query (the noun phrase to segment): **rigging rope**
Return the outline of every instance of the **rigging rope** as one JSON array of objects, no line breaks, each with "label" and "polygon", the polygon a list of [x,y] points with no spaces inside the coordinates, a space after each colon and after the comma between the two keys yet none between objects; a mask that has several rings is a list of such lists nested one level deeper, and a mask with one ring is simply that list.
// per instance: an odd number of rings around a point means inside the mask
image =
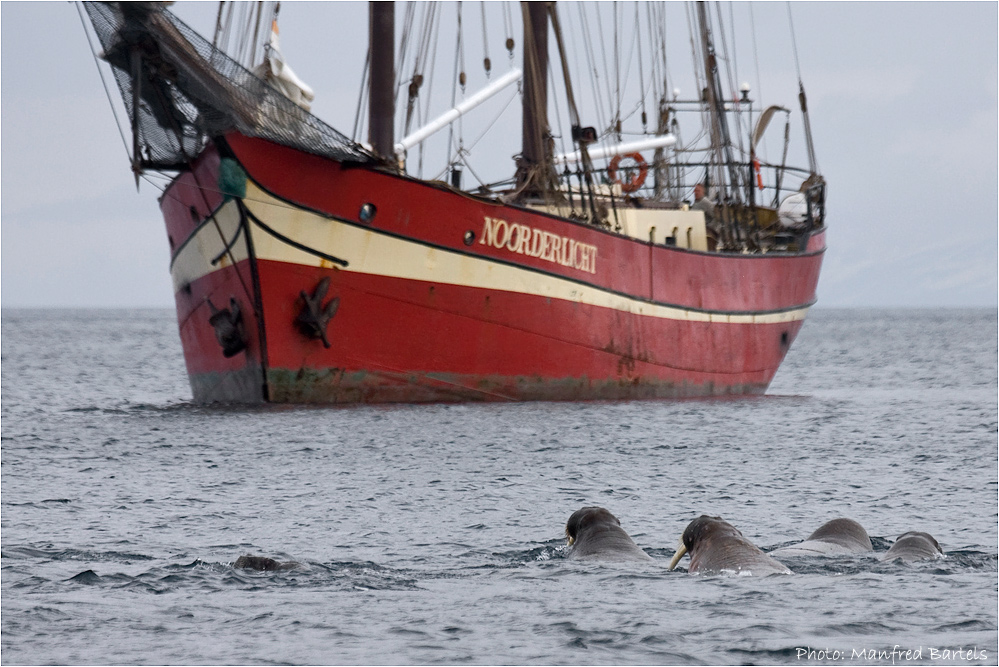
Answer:
[{"label": "rigging rope", "polygon": [[[428,44],[427,62],[436,62],[440,35],[440,24],[442,13],[436,7],[431,13],[428,40],[432,40],[432,47]],[[433,84],[435,80],[436,67],[430,66],[427,81],[427,91],[419,118],[420,123],[426,122],[430,115],[430,108],[432,97]],[[426,156],[425,144],[421,144],[419,155],[419,175],[422,179],[423,174],[424,160]]]},{"label": "rigging rope", "polygon": [[104,89],[115,120],[115,124],[122,139],[125,150],[130,162],[133,163],[133,158],[129,153],[129,145],[121,126],[120,121],[107,84],[97,55],[97,51],[94,47],[87,24],[82,12],[81,3],[77,1],[76,5],[83,27],[86,36]]},{"label": "rigging rope", "polygon": [[692,60],[697,88],[696,93],[697,99],[701,101],[698,108],[700,113],[701,120],[702,134],[705,129],[710,127],[711,119],[706,104],[703,92],[706,87],[706,76],[704,72],[704,63],[698,53],[692,15],[693,9],[688,3],[685,7],[685,16],[687,20],[689,39],[692,52]]},{"label": "rigging rope", "polygon": [[668,97],[672,92],[670,82],[673,78],[670,73],[669,66],[670,61],[667,55],[668,49],[668,42],[666,34],[666,17],[665,19],[666,10],[664,2],[659,4],[660,29],[659,31],[660,43],[660,50],[662,61],[662,65],[663,97]]},{"label": "rigging rope", "polygon": [[805,135],[807,152],[809,160],[809,169],[814,174],[818,173],[818,165],[815,157],[804,88],[801,76],[800,67],[791,11],[790,3],[788,2],[787,6],[796,70],[798,76],[799,90],[799,101],[803,120]]},{"label": "rigging rope", "polygon": [[[451,108],[456,107],[457,89],[457,84],[459,84],[464,95],[465,85],[464,58],[463,50],[462,27],[462,1],[457,2],[457,32],[455,62],[455,69],[452,84]],[[451,122],[448,126],[449,130],[448,147],[448,154],[452,153],[454,149],[454,129],[455,123]],[[461,117],[458,118],[459,130],[459,147],[461,143],[461,130],[463,126]],[[458,75],[459,69],[460,64],[460,76]]]},{"label": "rigging rope", "polygon": [[737,38],[736,23],[734,17],[734,12],[733,3],[729,3],[730,24],[732,33],[732,60],[737,85],[739,79]]},{"label": "rigging rope", "polygon": [[[257,62],[262,60],[268,46],[270,26],[277,20],[280,9],[280,2],[272,3],[260,1],[254,3],[220,2],[216,17],[215,28],[212,45],[222,51],[250,70]],[[236,46],[230,52],[229,45],[234,33],[236,37]],[[262,39],[266,35],[268,39]]]},{"label": "rigging rope", "polygon": [[[759,68],[759,60],[753,8],[752,2],[748,6],[750,19],[750,23],[753,45],[754,60],[756,76],[756,87],[758,99],[763,100],[762,85],[762,81]],[[765,135],[763,136],[763,150],[764,161],[767,161],[767,147]]]},{"label": "rigging rope", "polygon": [[242,53],[245,51],[247,31],[249,24],[249,18],[246,16],[252,11],[252,7],[247,11],[247,4],[235,3],[237,14],[241,15],[237,25],[243,26],[236,34],[237,41],[235,51],[233,55],[235,60],[245,65],[245,60]]},{"label": "rigging rope", "polygon": [[[723,55],[722,59],[725,64],[725,70],[729,85],[729,92],[736,121],[738,149],[741,154],[745,154],[743,143],[743,129],[741,123],[741,115],[738,111],[737,101],[738,97],[736,79],[732,78],[737,76],[734,61],[734,23],[733,27],[733,41],[732,56],[730,60],[727,36],[724,27],[724,21],[721,11],[721,7],[719,3],[716,7],[718,19],[718,31],[720,38]],[[728,124],[728,113],[722,116],[721,122]]]},{"label": "rigging rope", "polygon": [[508,51],[508,57],[512,65],[514,57],[514,50],[515,44],[513,36],[513,24],[510,3],[503,3],[503,12],[506,40],[505,45]]},{"label": "rigging rope", "polygon": [[[466,74],[462,20],[462,10],[463,8],[461,0],[457,4],[457,45],[459,53],[460,63],[460,72],[458,80],[463,94],[464,94],[467,79]],[[453,97],[452,102],[455,102]]]},{"label": "rigging rope", "polygon": [[263,15],[263,2],[257,2],[257,17],[253,24],[253,31],[252,38],[249,42],[247,52],[248,50],[246,64],[251,67],[254,63],[257,46],[259,43],[259,32]]},{"label": "rigging rope", "polygon": [[[566,147],[564,129],[562,125],[562,117],[558,103],[558,95],[552,95],[555,112],[556,120],[558,127],[558,135],[561,147],[561,151],[564,155],[569,152]],[[553,91],[557,90],[554,75],[554,67],[548,67],[548,75],[550,82],[551,90]]]},{"label": "rigging rope", "polygon": [[219,50],[228,53],[228,43],[231,32],[231,27],[233,19],[234,5],[236,3],[231,2],[227,3],[221,1],[219,16],[221,16],[223,4],[226,6],[226,16],[217,28],[216,38],[213,42],[213,46],[217,40]]},{"label": "rigging rope", "polygon": [[[722,61],[724,64],[725,75],[728,80],[729,89],[723,97],[726,101],[731,101],[735,94],[736,86],[732,78],[733,74],[729,56],[729,52],[728,45],[720,4],[716,4],[715,7],[717,15],[717,25],[716,29],[719,39],[715,40],[715,51],[716,61]],[[718,47],[720,43],[720,55]]]},{"label": "rigging rope", "polygon": [[[408,45],[412,32],[412,26],[415,9],[413,3],[407,3],[402,25],[402,35],[397,53],[397,62],[395,66],[395,70],[397,79],[396,84],[393,104],[395,109],[399,109],[398,100],[398,96],[402,86],[402,77],[406,67],[406,63],[409,53]],[[407,92],[412,92],[411,89]]]},{"label": "rigging rope", "polygon": [[[668,97],[668,85],[666,68],[665,45],[665,21],[663,16],[661,3],[649,3],[646,8],[647,16],[647,25],[649,34],[650,62],[650,79],[653,86],[654,96],[657,101],[665,101]],[[662,63],[661,68],[659,61],[658,55],[662,55]],[[658,87],[662,82],[662,90]],[[658,30],[653,29],[658,25]]]},{"label": "rigging rope", "polygon": [[213,37],[212,46],[217,48],[218,47],[217,43],[223,28],[222,18],[223,10],[226,4],[224,0],[219,3],[216,21],[215,32]]},{"label": "rigging rope", "polygon": [[482,23],[483,50],[484,56],[483,64],[486,73],[487,81],[490,77],[491,71],[491,61],[489,54],[486,15],[485,4],[485,0],[480,1]]},{"label": "rigging rope", "polygon": [[[408,134],[413,118],[420,123],[428,117],[432,94],[435,67],[431,66],[427,75],[427,65],[435,60],[438,46],[440,13],[438,3],[420,3],[423,8],[421,34],[416,46],[417,52],[414,63],[410,102],[412,108],[407,107],[406,130],[403,134]],[[417,175],[422,178],[425,153],[425,147],[422,142],[418,148]],[[418,101],[423,83],[427,83],[422,105]]]},{"label": "rigging rope", "polygon": [[[416,44],[413,67],[413,72],[408,92],[406,118],[405,116],[403,135],[408,135],[415,115],[421,117],[419,104],[417,103],[424,80],[424,74],[429,46],[431,42],[433,17],[436,10],[436,3],[428,3],[423,6],[420,35]],[[407,8],[411,7],[415,8],[415,4],[410,4]]]},{"label": "rigging rope", "polygon": [[[598,32],[600,39],[600,46],[607,91],[607,98],[610,102],[613,106],[617,96],[612,95],[610,90],[611,80],[608,69],[608,60],[604,35],[603,23],[600,19],[599,12],[599,6],[595,6],[595,11],[597,15]],[[606,131],[612,132],[616,129],[617,123],[612,122],[613,128],[609,125]],[[611,117],[607,120],[615,122],[619,116],[613,113]],[[612,105],[612,112],[615,110]]]},{"label": "rigging rope", "polygon": [[596,113],[598,126],[603,131],[607,126],[607,118],[601,99],[609,100],[609,96],[602,95],[600,89],[600,76],[598,70],[588,23],[585,12],[585,4],[580,4],[578,13],[581,29],[580,33],[582,37],[587,61],[587,69],[589,73],[591,82],[590,92],[594,100],[593,107]]},{"label": "rigging rope", "polygon": [[510,106],[513,101],[519,97],[519,91],[515,89],[510,95],[507,101],[493,119],[474,141],[465,149],[471,152],[477,144],[492,128],[499,119],[506,111]]},{"label": "rigging rope", "polygon": [[801,74],[794,28],[792,18],[790,2],[787,2],[787,10],[794,58],[797,76],[798,80],[801,81]]},{"label": "rigging rope", "polygon": [[[632,61],[635,57],[636,45],[636,39],[628,40],[628,49],[623,71],[624,73],[624,79],[621,88],[620,99],[618,103],[619,109],[618,113],[620,122],[626,120],[638,110],[640,104],[636,104],[635,108],[629,113],[627,117],[621,117],[620,113],[624,101],[623,95],[628,89],[630,81],[631,69]],[[638,32],[638,27],[636,23],[631,33]],[[622,25],[624,20],[624,16],[622,11],[621,19]]]},{"label": "rigging rope", "polygon": [[637,3],[635,6],[635,17],[634,22],[638,53],[638,61],[640,85],[641,97],[642,121],[643,131],[647,126],[646,95],[644,80],[644,74],[642,65],[643,59],[641,44],[641,33],[639,17],[639,9]]},{"label": "rigging rope", "polygon": [[362,73],[360,88],[352,136],[355,141],[360,141],[359,131],[363,131],[362,114],[362,110],[365,106],[367,90],[367,81],[369,72],[370,56],[370,46],[367,51]]},{"label": "rigging rope", "polygon": [[617,13],[618,5],[616,2],[611,5],[611,11],[614,16],[614,117],[616,121],[614,124],[614,130],[617,134],[618,141],[621,141],[621,49],[616,38],[621,31],[617,22]]},{"label": "rigging rope", "polygon": [[519,97],[519,91],[513,90],[506,102],[493,119],[481,133],[466,147],[463,146],[456,150],[449,162],[441,171],[436,174],[432,180],[440,180],[447,172],[454,160],[461,158],[461,163],[466,166],[473,177],[477,180],[480,185],[485,185],[485,181],[478,176],[471,166],[467,158],[479,142],[492,128],[499,119],[507,110],[513,101]]}]

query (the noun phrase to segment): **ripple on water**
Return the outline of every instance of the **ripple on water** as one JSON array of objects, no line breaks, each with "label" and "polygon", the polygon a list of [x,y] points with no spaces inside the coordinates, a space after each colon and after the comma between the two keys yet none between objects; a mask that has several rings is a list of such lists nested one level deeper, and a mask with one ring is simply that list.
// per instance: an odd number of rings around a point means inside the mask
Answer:
[{"label": "ripple on water", "polygon": [[[979,646],[993,665],[996,654],[996,469],[988,464],[997,448],[996,312],[956,311],[941,319],[930,313],[816,310],[810,317],[767,396],[749,400],[502,405],[201,407],[192,405],[172,312],[7,316],[3,320],[3,438],[2,649],[5,663],[182,663],[655,664],[810,663],[796,654],[799,647]],[[703,513],[724,517],[760,546],[793,544],[835,515],[855,518],[872,534],[873,556],[784,559],[796,575],[783,577],[700,577],[664,570],[686,524]],[[639,569],[566,560],[564,525],[572,511],[593,503],[606,506],[654,560]],[[877,559],[901,533],[914,528],[932,533],[949,554],[940,561],[884,564]],[[231,567],[245,553],[301,563],[294,571],[254,572]],[[54,335],[68,345],[39,347]]]}]

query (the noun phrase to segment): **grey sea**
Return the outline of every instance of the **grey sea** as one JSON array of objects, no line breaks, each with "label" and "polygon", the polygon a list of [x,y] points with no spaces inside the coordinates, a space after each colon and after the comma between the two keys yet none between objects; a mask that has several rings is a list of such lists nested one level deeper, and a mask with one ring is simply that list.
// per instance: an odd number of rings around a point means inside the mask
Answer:
[{"label": "grey sea", "polygon": [[[997,310],[819,310],[814,309],[766,397],[668,402],[485,404],[402,406],[213,408],[192,405],[172,310],[2,310],[2,582],[0,648],[2,664],[997,664],[997,446]],[[666,569],[683,528],[701,513],[722,516],[765,551],[800,540],[830,518],[857,519],[873,538],[873,555],[785,558],[794,575],[696,576]],[[589,504],[606,507],[654,561],[647,564],[596,564],[566,559],[564,525],[571,512]],[[947,552],[944,559],[906,565],[878,560],[899,534],[911,530],[929,531]],[[233,568],[245,553],[298,562],[298,568],[264,573]]]}]

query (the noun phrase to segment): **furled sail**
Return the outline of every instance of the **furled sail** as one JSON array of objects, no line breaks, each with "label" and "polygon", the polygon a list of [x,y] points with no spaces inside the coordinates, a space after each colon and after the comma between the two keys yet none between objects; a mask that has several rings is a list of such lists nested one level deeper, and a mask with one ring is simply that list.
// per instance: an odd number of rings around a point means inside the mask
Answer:
[{"label": "furled sail", "polygon": [[280,49],[278,22],[272,21],[272,28],[265,55],[264,61],[254,69],[254,74],[265,80],[296,104],[307,111],[311,109],[311,103],[314,99],[314,91],[298,77],[287,63]]}]

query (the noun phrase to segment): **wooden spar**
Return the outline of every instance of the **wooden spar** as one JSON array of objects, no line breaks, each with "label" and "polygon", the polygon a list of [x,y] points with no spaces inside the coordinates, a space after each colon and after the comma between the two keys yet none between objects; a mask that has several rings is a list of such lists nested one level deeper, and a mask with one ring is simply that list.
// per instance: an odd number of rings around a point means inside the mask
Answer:
[{"label": "wooden spar", "polygon": [[395,76],[394,69],[394,3],[371,1],[369,5],[369,45],[370,65],[369,88],[369,115],[368,140],[374,151],[382,157],[388,159],[392,158],[394,151],[393,133]]},{"label": "wooden spar", "polygon": [[731,145],[723,97],[718,79],[717,61],[705,10],[705,4],[702,0],[697,3],[697,13],[701,31],[701,37],[707,84],[709,115],[711,119],[711,142],[720,171],[728,166],[731,190],[726,187],[724,178],[717,178],[717,185],[722,189],[723,199],[730,195],[738,199],[740,195],[738,174],[731,152]]},{"label": "wooden spar", "polygon": [[131,53],[133,96],[132,101],[132,112],[131,127],[133,136],[132,157],[132,170],[134,175],[137,191],[139,190],[139,180],[142,173],[141,164],[139,129],[139,108],[141,97],[142,66],[141,61],[141,56],[137,48],[132,48]]},{"label": "wooden spar", "polygon": [[547,101],[548,39],[548,2],[521,2],[524,19],[524,81],[522,109],[522,153],[517,172],[517,184],[523,195],[538,195],[546,190],[545,176],[551,169],[547,143],[548,134]]},{"label": "wooden spar", "polygon": [[[669,181],[668,164],[665,159],[665,153],[664,148],[660,147],[655,150],[653,163],[654,195],[656,199],[661,199],[665,193],[669,191]],[[670,108],[666,103],[665,93],[658,103],[657,124],[657,135],[664,135],[667,133]]]},{"label": "wooden spar", "polygon": [[807,150],[809,162],[809,169],[811,174],[816,174],[817,170],[809,118],[808,114],[806,98],[803,84],[799,77],[799,100],[803,118]]},{"label": "wooden spar", "polygon": [[[588,153],[587,146],[589,139],[584,138],[584,134],[575,101],[569,70],[563,36],[555,4],[553,1],[549,6],[549,14],[555,36],[560,58],[566,90],[566,94],[572,127],[573,137],[578,146],[578,156],[577,161],[581,163],[585,188],[585,196],[581,191],[581,196],[584,200],[588,200],[592,223],[600,220],[595,203],[593,193],[593,167],[591,157]],[[553,175],[553,182],[557,182],[557,176]],[[553,157],[552,166],[558,162]]]}]

